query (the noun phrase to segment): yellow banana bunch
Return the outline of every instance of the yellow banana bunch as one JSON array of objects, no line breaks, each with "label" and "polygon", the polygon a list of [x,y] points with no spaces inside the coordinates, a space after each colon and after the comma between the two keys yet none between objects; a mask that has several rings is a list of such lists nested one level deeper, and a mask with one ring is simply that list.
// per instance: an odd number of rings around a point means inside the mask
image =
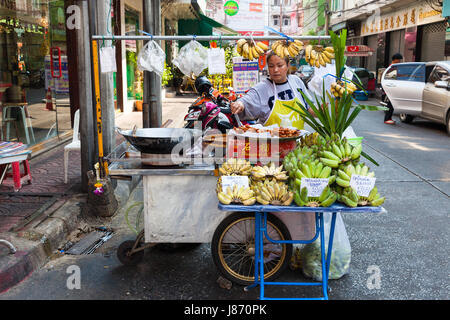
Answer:
[{"label": "yellow banana bunch", "polygon": [[258,42],[253,41],[244,39],[241,39],[237,41],[236,51],[237,49],[238,54],[247,59],[251,60],[256,59],[265,54],[265,53],[269,48],[267,45],[262,42],[258,41]]},{"label": "yellow banana bunch", "polygon": [[281,58],[289,57],[293,58],[297,56],[304,47],[304,43],[298,40],[290,41],[280,40],[278,40],[273,43],[271,48],[274,53]]},{"label": "yellow banana bunch", "polygon": [[274,178],[277,180],[283,181],[288,179],[288,176],[286,175],[286,171],[283,171],[283,167],[282,165],[277,167],[273,162],[268,165],[262,166],[255,166],[252,168],[251,175],[253,181],[262,180],[268,178]]},{"label": "yellow banana bunch", "polygon": [[242,159],[230,158],[219,167],[219,174],[228,176],[235,175],[248,176],[250,175],[252,171],[252,167],[250,162],[246,160]]},{"label": "yellow banana bunch", "polygon": [[217,195],[220,202],[227,205],[232,203],[239,204],[248,205],[252,205],[256,202],[256,198],[254,192],[249,188],[239,187],[235,184],[233,188],[227,186],[226,192],[221,191]]},{"label": "yellow banana bunch", "polygon": [[318,68],[327,64],[331,63],[332,59],[334,59],[334,49],[331,47],[324,47],[320,45],[312,45],[310,44],[305,47],[305,59],[307,63]]},{"label": "yellow banana bunch", "polygon": [[256,201],[261,204],[266,205],[278,205],[287,206],[291,204],[294,198],[293,192],[289,191],[288,185],[283,182],[279,181],[275,179],[267,179],[263,181],[256,181],[253,185],[253,190],[256,195]]},{"label": "yellow banana bunch", "polygon": [[351,95],[353,92],[357,90],[357,86],[354,83],[350,82],[346,82],[339,80],[337,82],[333,82],[330,89],[331,93],[336,97],[341,97],[344,95],[345,91],[347,91],[347,95]]}]

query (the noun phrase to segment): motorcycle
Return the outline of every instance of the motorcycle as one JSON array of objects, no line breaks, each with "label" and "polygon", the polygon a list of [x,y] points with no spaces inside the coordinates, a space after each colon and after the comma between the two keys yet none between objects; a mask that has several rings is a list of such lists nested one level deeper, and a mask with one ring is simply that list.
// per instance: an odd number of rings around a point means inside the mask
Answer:
[{"label": "motorcycle", "polygon": [[235,127],[240,127],[248,122],[244,121],[241,122],[238,116],[234,114],[232,114],[230,104],[239,97],[232,90],[228,97],[228,98],[222,95],[219,91],[212,87],[212,85],[206,77],[202,76],[197,78],[195,82],[195,86],[197,91],[200,95],[189,107],[187,115],[184,117],[185,123],[184,128],[194,128],[196,122],[201,121],[202,125],[202,130],[210,129],[218,129],[221,133],[226,133],[226,131]]}]

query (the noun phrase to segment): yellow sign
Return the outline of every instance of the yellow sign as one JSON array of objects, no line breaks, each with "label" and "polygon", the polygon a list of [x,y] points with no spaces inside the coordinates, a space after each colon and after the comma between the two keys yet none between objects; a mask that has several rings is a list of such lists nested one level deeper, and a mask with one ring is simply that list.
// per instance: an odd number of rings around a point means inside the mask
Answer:
[{"label": "yellow sign", "polygon": [[435,22],[443,21],[444,19],[441,14],[441,13],[433,9],[428,5],[422,2],[421,4],[407,7],[396,12],[391,13],[379,16],[373,15],[367,18],[361,25],[361,35],[364,36],[381,32],[387,32]]}]

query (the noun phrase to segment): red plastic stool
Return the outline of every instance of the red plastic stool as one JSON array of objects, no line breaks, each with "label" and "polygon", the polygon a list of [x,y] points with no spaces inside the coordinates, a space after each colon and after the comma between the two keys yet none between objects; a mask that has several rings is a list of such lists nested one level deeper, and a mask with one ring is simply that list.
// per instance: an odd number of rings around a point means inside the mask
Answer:
[{"label": "red plastic stool", "polygon": [[[32,180],[30,168],[28,160],[23,160],[21,161],[16,161],[10,163],[12,167],[12,173],[7,173],[3,182],[4,185],[14,185],[14,191],[17,192],[21,189],[22,185],[26,182],[30,185]],[[21,173],[20,168],[20,164],[22,164],[24,169],[24,173]],[[9,164],[3,164],[3,166],[7,166]],[[11,179],[8,180],[8,178],[13,178]]]}]

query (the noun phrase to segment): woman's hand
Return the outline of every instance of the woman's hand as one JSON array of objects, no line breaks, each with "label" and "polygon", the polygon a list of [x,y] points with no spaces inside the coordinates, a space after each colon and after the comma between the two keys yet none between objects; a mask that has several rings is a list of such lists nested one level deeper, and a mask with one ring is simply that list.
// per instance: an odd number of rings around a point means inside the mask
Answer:
[{"label": "woman's hand", "polygon": [[242,113],[240,112],[244,111],[245,107],[243,103],[244,102],[238,101],[234,102],[233,101],[230,105],[231,111],[233,114]]}]

